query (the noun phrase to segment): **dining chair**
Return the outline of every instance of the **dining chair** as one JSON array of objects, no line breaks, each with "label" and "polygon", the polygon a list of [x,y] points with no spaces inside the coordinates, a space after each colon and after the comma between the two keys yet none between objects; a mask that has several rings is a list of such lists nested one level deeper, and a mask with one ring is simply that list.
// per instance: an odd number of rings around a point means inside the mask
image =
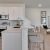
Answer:
[{"label": "dining chair", "polygon": [[[39,28],[38,27],[36,27],[36,32],[39,36],[29,36],[29,50],[31,50],[31,46],[32,44],[35,44],[35,46],[33,46],[34,48],[39,48],[39,50],[41,50],[41,47],[40,46],[41,44],[43,44],[43,50],[45,50],[45,35],[46,35],[46,30],[41,27],[40,27],[40,31],[38,31]],[[43,35],[42,37],[40,36]],[[42,38],[43,37],[43,38]]]}]

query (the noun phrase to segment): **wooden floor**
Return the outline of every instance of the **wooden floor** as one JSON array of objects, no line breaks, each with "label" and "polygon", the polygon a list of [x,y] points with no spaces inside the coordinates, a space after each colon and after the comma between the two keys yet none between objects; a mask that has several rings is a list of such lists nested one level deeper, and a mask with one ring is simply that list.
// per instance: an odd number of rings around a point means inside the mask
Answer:
[{"label": "wooden floor", "polygon": [[45,50],[50,50],[50,34],[47,34],[46,38],[45,39]]},{"label": "wooden floor", "polygon": [[2,50],[2,39],[0,37],[0,50]]},{"label": "wooden floor", "polygon": [[[50,34],[47,34],[45,40],[45,50],[50,50]],[[36,48],[36,49],[33,48],[33,46],[31,47],[32,49],[31,50],[40,50]],[[42,44],[41,46],[41,50],[44,50],[42,48]]]},{"label": "wooden floor", "polygon": [[[45,50],[50,50],[50,34],[47,34],[45,39]],[[0,50],[2,50],[2,39],[0,38]],[[34,48],[32,47],[32,48]],[[33,49],[32,50],[33,50]]]}]

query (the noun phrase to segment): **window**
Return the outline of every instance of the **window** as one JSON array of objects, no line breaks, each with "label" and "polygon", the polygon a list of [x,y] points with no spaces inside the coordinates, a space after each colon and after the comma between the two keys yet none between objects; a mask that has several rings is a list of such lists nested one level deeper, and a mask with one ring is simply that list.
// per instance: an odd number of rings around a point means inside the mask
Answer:
[{"label": "window", "polygon": [[46,11],[41,11],[41,24],[46,24]]}]

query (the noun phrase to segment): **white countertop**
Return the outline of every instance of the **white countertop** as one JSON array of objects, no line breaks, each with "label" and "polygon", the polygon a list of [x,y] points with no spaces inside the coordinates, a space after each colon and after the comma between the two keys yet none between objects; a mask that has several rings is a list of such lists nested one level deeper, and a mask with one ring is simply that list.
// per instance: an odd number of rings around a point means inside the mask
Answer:
[{"label": "white countertop", "polygon": [[27,27],[15,28],[14,28],[10,26],[4,31],[1,32],[4,33],[12,33],[21,32],[23,28],[24,29],[30,29],[35,28],[31,26]]},{"label": "white countertop", "polygon": [[22,30],[24,28],[30,29],[33,29],[34,27],[30,25],[31,26],[21,26]]},{"label": "white countertop", "polygon": [[3,33],[17,33],[15,32],[21,33],[21,29],[19,28],[12,28],[8,29],[4,31],[1,32]]}]

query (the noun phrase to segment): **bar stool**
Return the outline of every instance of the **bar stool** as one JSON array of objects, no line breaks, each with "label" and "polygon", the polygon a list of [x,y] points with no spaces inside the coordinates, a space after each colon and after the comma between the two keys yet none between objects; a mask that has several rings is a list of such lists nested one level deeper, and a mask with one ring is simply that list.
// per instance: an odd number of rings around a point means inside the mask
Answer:
[{"label": "bar stool", "polygon": [[39,48],[39,50],[41,50],[40,45],[41,44],[43,44],[43,50],[45,50],[45,38],[46,30],[42,28],[39,30],[42,31],[38,33],[42,34],[41,33],[44,35],[42,39],[40,36],[29,36],[29,42],[30,40],[29,44],[30,42],[29,49],[30,50],[31,50],[31,44],[33,43],[37,45],[33,47],[35,48]]}]

